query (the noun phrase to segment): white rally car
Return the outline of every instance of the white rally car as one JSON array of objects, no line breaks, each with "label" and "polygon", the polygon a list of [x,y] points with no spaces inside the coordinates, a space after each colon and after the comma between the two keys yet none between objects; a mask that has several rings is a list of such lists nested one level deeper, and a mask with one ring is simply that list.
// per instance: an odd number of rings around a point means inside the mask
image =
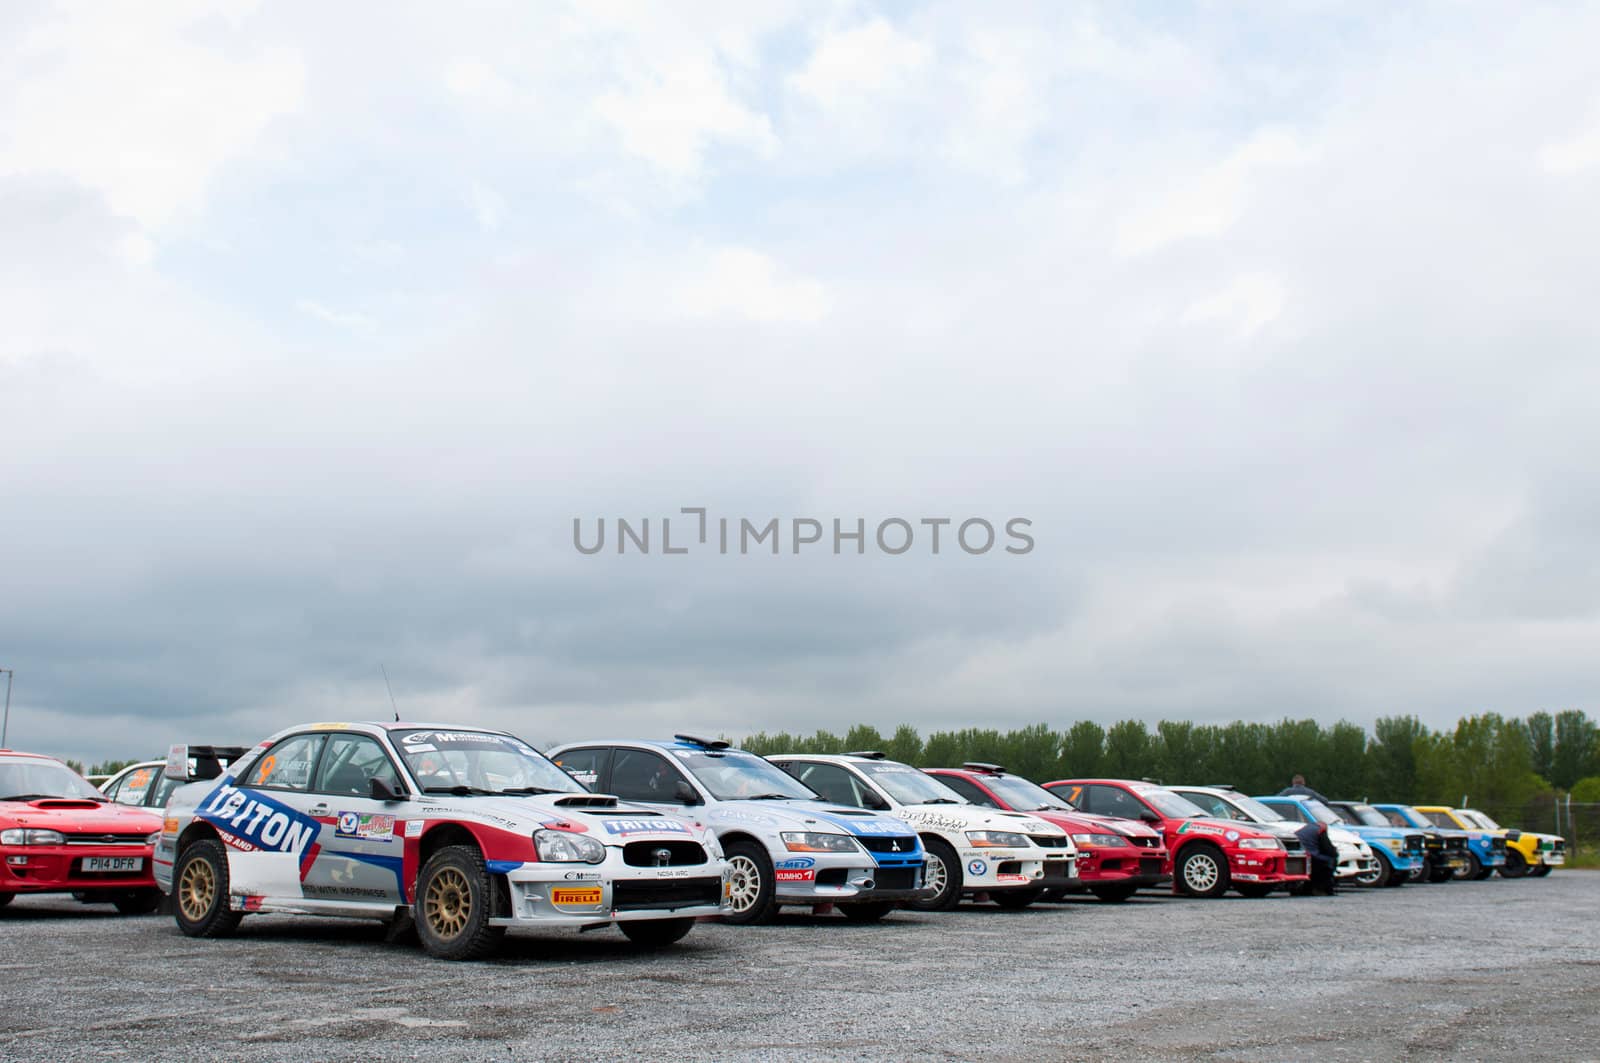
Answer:
[{"label": "white rally car", "polygon": [[913,767],[887,759],[881,751],[835,755],[787,754],[768,758],[810,788],[838,803],[882,812],[907,821],[919,829],[928,855],[928,883],[933,895],[910,906],[924,910],[954,909],[964,895],[984,894],[1005,908],[1024,908],[1047,890],[1072,888],[1077,849],[1064,830],[1035,816],[974,805],[943,783]]},{"label": "white rally car", "polygon": [[807,905],[818,913],[835,907],[848,919],[864,922],[880,919],[901,903],[925,897],[923,848],[913,827],[903,820],[824,800],[760,756],[730,748],[728,742],[678,735],[672,740],[584,741],[551,748],[549,757],[585,785],[597,785],[632,802],[679,813],[695,809],[717,832],[730,866],[732,908],[726,922],[744,924],[768,921],[782,905]]},{"label": "white rally car", "polygon": [[[1199,806],[1214,818],[1231,819],[1257,824],[1272,831],[1288,846],[1290,837],[1296,839],[1295,848],[1304,848],[1298,841],[1298,830],[1304,825],[1296,820],[1287,819],[1278,811],[1231,788],[1221,787],[1169,786],[1168,788]],[[1343,827],[1327,825],[1327,834],[1339,854],[1335,874],[1338,879],[1358,882],[1363,885],[1373,885],[1381,875],[1378,860],[1368,843],[1353,832]]]},{"label": "white rally car", "polygon": [[700,824],[590,793],[525,742],[505,732],[445,725],[401,723],[325,723],[288,728],[251,749],[175,746],[163,773],[184,783],[171,795],[153,860],[156,883],[173,898],[176,923],[189,936],[214,937],[231,933],[245,913],[271,912],[413,921],[423,948],[451,960],[488,955],[508,928],[561,927],[588,929],[615,924],[634,942],[655,946],[678,941],[702,918],[726,913],[728,871],[714,832]]}]

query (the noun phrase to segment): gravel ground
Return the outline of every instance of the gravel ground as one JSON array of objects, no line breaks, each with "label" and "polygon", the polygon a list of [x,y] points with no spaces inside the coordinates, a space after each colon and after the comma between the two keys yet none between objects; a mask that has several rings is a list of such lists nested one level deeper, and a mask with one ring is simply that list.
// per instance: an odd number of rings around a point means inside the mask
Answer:
[{"label": "gravel ground", "polygon": [[1600,1058],[1600,872],[1561,871],[1547,878],[1424,885],[1328,897],[1200,902],[1149,894],[1122,906],[1080,899],[1014,913],[978,904],[944,916],[898,913],[879,925],[854,926],[835,916],[786,915],[770,928],[699,926],[679,947],[640,955],[615,931],[511,937],[502,959],[481,963],[432,962],[412,946],[389,944],[374,923],[252,916],[229,941],[191,941],[167,917],[126,918],[61,899],[20,899],[0,912],[5,1007],[0,1010],[0,1059],[230,1058],[256,1061],[449,1059],[718,1058],[1182,1059],[1186,1060]]}]

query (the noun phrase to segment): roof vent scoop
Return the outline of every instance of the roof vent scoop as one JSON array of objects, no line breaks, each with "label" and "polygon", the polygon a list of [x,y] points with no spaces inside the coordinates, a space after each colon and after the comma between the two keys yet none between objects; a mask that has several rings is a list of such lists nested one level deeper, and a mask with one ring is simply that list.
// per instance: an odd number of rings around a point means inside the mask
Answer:
[{"label": "roof vent scoop", "polygon": [[886,759],[886,754],[881,751],[855,751],[846,753],[843,755],[852,757],[875,760],[881,760]]},{"label": "roof vent scoop", "polygon": [[972,771],[990,774],[1003,774],[1005,769],[1001,765],[979,762],[968,762],[961,765],[964,769]]}]

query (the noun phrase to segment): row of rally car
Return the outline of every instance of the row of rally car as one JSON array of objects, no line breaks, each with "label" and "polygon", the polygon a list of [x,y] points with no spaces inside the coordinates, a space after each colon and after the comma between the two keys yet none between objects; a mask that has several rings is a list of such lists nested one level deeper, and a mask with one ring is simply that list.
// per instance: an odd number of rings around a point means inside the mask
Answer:
[{"label": "row of rally car", "polygon": [[568,743],[541,753],[512,734],[482,728],[396,723],[316,723],[282,731],[254,747],[174,746],[166,761],[134,765],[97,789],[50,757],[0,751],[0,908],[20,893],[66,892],[131,913],[152,911],[169,895],[177,925],[191,937],[225,936],[248,914],[270,912],[382,919],[414,934],[429,953],[450,959],[488,955],[509,927],[618,928],[634,942],[655,947],[679,940],[702,918],[757,924],[787,904],[871,922],[900,907],[942,912],[971,897],[1014,908],[1084,890],[1112,903],[1154,886],[1197,897],[1304,890],[1313,862],[1336,850],[1336,876],[1365,885],[1546,873],[1564,859],[1562,839],[1502,829],[1474,810],[1322,801],[1308,795],[1251,798],[1226,787],[1167,786],[1116,779],[1072,779],[1038,785],[992,764],[920,770],[874,753],[761,757],[706,739]]}]

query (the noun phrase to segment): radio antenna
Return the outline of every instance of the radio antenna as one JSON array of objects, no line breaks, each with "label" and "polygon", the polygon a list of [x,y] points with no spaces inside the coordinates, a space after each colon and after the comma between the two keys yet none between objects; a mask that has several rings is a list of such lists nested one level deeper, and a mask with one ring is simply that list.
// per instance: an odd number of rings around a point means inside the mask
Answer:
[{"label": "radio antenna", "polygon": [[384,665],[380,662],[380,667],[394,714],[394,721],[399,723],[400,717],[389,680]]}]

